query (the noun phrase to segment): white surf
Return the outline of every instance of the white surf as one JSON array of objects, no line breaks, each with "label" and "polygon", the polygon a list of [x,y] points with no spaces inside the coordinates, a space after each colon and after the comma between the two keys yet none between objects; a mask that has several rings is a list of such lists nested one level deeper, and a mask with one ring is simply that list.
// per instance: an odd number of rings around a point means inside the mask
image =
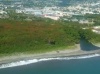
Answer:
[{"label": "white surf", "polygon": [[100,54],[93,54],[91,55],[85,55],[81,56],[69,57],[61,57],[53,58],[49,58],[37,59],[25,60],[14,62],[9,63],[0,65],[0,69],[5,68],[14,67],[19,66],[26,65],[39,62],[43,61],[56,60],[69,60],[80,59],[84,59],[89,58],[96,57],[100,56]]}]

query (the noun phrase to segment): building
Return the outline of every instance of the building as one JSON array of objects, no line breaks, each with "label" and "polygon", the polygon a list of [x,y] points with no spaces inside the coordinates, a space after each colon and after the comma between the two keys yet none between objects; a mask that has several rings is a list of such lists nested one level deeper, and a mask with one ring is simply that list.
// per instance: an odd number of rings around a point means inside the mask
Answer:
[{"label": "building", "polygon": [[61,17],[57,16],[56,16],[44,15],[45,18],[49,18],[55,20],[57,20]]}]

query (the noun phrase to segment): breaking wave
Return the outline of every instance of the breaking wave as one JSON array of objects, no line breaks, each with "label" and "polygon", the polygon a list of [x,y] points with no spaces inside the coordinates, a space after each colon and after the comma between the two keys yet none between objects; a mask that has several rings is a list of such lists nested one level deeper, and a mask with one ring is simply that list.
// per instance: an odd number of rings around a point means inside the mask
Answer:
[{"label": "breaking wave", "polygon": [[26,60],[14,62],[9,63],[0,65],[0,69],[5,68],[14,67],[19,66],[26,65],[39,62],[43,61],[56,60],[67,60],[80,59],[84,59],[89,58],[96,57],[100,56],[100,54],[93,54],[91,55],[85,55],[81,56],[69,57],[64,57],[52,58],[48,58],[38,59]]}]

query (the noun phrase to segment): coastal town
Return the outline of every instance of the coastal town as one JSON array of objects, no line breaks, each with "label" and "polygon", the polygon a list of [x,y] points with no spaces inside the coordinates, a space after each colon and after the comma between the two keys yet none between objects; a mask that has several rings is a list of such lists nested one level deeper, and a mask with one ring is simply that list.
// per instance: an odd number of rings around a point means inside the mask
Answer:
[{"label": "coastal town", "polygon": [[[74,16],[74,15],[76,16],[80,15],[83,16],[87,14],[100,14],[100,2],[99,0],[95,2],[87,3],[80,3],[80,4],[76,2],[74,5],[72,2],[72,4],[64,6],[58,5],[63,2],[60,0],[55,1],[51,0],[48,2],[48,0],[44,2],[45,1],[41,1],[43,2],[34,0],[32,2],[25,3],[25,1],[21,0],[15,0],[11,2],[10,1],[6,3],[5,3],[1,0],[0,3],[0,18],[5,18],[3,17],[7,18],[8,16],[7,17],[8,12],[7,11],[12,9],[15,10],[16,13],[21,13],[34,15],[40,17],[49,18],[55,20],[59,20],[61,18],[66,16],[67,17],[63,19],[66,20],[67,20],[71,21],[67,18],[70,18]],[[76,19],[72,20],[74,19],[70,20],[73,21],[79,21]],[[44,4],[46,4],[47,2],[48,4],[44,6]],[[26,0],[26,2],[29,1],[27,0]]]}]

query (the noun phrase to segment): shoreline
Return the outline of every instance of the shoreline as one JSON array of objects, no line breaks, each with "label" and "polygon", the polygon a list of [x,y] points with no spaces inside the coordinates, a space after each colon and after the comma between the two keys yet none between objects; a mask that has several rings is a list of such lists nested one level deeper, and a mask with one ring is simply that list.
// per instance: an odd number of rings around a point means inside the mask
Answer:
[{"label": "shoreline", "polygon": [[21,54],[23,53],[16,55],[8,56],[0,57],[0,65],[9,63],[19,61],[26,60],[37,59],[48,58],[52,58],[63,57],[67,57],[80,56],[85,55],[96,54],[100,54],[100,50],[84,51],[80,49],[80,45],[78,44],[77,43],[77,47],[73,49],[60,50],[56,51],[49,52],[37,54]]}]

